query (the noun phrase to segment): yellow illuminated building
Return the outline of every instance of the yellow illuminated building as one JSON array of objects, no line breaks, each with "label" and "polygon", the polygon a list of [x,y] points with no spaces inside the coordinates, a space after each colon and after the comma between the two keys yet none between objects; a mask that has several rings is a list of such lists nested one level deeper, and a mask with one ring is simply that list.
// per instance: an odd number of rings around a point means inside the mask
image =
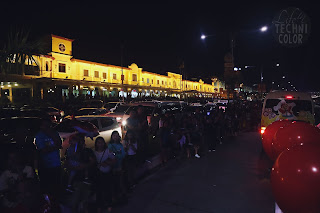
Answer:
[{"label": "yellow illuminated building", "polygon": [[[154,96],[176,96],[178,97],[195,95],[203,97],[215,97],[225,90],[224,83],[215,78],[211,84],[207,84],[200,80],[197,82],[183,79],[182,75],[170,72],[166,75],[162,75],[143,70],[134,63],[127,67],[105,64],[72,58],[72,44],[73,40],[55,35],[51,35],[52,44],[51,52],[46,55],[42,55],[34,56],[39,66],[39,73],[33,75],[17,76],[6,76],[5,81],[1,81],[1,95],[5,90],[11,102],[14,95],[12,90],[15,88],[29,88],[32,96],[36,95],[34,90],[39,90],[40,97],[43,98],[49,93],[57,92],[61,93],[61,97],[67,97],[71,95],[78,96],[82,94],[94,96],[96,95],[105,96],[129,96],[133,97]],[[122,80],[122,73],[123,75],[123,83]]]}]

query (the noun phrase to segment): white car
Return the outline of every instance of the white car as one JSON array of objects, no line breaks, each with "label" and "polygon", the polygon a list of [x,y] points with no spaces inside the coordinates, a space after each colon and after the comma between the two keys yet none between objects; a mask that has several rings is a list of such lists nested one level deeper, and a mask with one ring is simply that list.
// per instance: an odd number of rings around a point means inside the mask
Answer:
[{"label": "white car", "polygon": [[[108,144],[110,140],[112,132],[114,131],[118,131],[121,137],[122,134],[120,125],[118,123],[115,118],[100,116],[94,116],[88,115],[90,116],[76,116],[75,119],[78,120],[83,121],[87,121],[93,124],[97,127],[99,131],[99,135],[95,137],[92,139],[88,137],[85,137],[85,143],[87,148],[89,148],[94,149],[95,139],[98,137],[103,137]],[[61,156],[65,155],[64,154],[66,149],[69,145],[68,141],[70,136],[76,133],[75,129],[70,125],[71,120],[70,119],[66,119],[55,127],[56,131],[58,131],[59,134],[62,139],[63,143],[62,145],[63,149],[62,148]]]}]

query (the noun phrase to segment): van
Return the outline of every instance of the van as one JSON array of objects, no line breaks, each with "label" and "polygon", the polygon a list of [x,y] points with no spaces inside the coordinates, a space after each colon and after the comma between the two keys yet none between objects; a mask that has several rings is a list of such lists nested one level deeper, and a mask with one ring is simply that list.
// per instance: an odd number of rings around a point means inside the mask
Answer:
[{"label": "van", "polygon": [[270,92],[266,97],[263,104],[261,119],[261,134],[263,134],[267,126],[275,121],[280,120],[298,120],[307,122],[314,125],[315,121],[314,112],[314,105],[311,96],[307,93],[300,92],[278,91]]}]

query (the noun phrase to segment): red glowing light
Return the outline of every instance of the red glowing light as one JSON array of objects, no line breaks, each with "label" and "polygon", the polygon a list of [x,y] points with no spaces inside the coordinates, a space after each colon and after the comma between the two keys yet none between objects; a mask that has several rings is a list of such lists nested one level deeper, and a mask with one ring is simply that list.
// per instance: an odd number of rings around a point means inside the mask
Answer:
[{"label": "red glowing light", "polygon": [[293,96],[289,95],[285,97],[287,98],[285,99],[293,99]]}]

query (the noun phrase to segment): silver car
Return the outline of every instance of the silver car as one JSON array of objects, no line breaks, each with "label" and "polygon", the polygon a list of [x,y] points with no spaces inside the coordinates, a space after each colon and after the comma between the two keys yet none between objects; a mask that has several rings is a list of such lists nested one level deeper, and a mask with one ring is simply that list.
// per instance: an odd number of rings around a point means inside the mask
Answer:
[{"label": "silver car", "polygon": [[[93,149],[94,147],[95,139],[98,137],[103,137],[107,143],[110,141],[111,137],[111,133],[114,131],[118,131],[121,137],[122,133],[121,128],[115,118],[100,116],[89,115],[87,116],[76,116],[75,119],[78,120],[83,121],[87,121],[93,124],[98,128],[99,133],[100,134],[92,139],[88,137],[85,138],[85,143],[87,148],[89,148]],[[62,155],[64,154],[66,149],[69,145],[69,137],[77,132],[75,130],[70,124],[71,120],[67,119],[62,122],[62,123],[58,124],[55,128],[58,132],[63,142],[62,146],[63,148],[61,153]]]}]

